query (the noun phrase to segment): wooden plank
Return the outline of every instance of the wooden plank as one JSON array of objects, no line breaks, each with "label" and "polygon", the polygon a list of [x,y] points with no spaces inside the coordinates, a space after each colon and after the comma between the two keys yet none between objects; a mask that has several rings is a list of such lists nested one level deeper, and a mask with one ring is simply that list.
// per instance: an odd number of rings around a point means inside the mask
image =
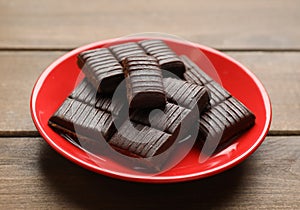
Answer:
[{"label": "wooden plank", "polygon": [[[243,52],[232,52],[227,54],[235,58],[242,63],[249,67],[265,85],[270,95],[273,106],[273,121],[271,127],[272,133],[299,133],[300,127],[300,89],[299,85],[300,77],[300,53],[293,52],[287,53]],[[36,130],[32,122],[29,110],[29,102],[31,91],[35,81],[44,68],[58,57],[64,52],[0,52],[0,62],[2,66],[0,70],[1,77],[0,78],[1,91],[0,98],[1,102],[0,107],[0,115],[2,119],[0,122],[0,135],[16,135],[16,132],[30,133]]]},{"label": "wooden plank", "polygon": [[300,191],[300,156],[298,148],[300,147],[300,136],[292,137],[268,137],[259,149],[253,155],[240,165],[230,170],[209,178],[184,183],[156,185],[126,182],[106,177],[87,171],[65,159],[55,152],[40,138],[0,138],[0,209],[41,209],[45,208],[56,209],[85,209],[89,208],[106,209],[139,209],[147,207],[151,209],[161,208],[210,209],[300,209],[300,203],[299,197]]},{"label": "wooden plank", "polygon": [[13,134],[13,132],[28,132],[36,130],[31,119],[29,104],[31,92],[32,89],[36,80],[43,70],[54,60],[60,56],[63,52],[0,52],[0,61],[1,65],[0,72],[0,85],[1,89],[0,100],[0,114],[1,118],[0,125],[0,134],[5,135]]},{"label": "wooden plank", "polygon": [[0,48],[73,48],[91,42],[142,32],[163,32],[180,36],[186,39],[216,48],[255,49],[300,49],[300,15],[299,11],[300,5],[299,0],[275,0],[271,2],[267,0],[256,0],[246,2],[237,0],[221,1],[214,0],[208,1],[204,0],[180,1],[156,0],[146,2],[130,0],[125,2],[100,0],[87,2],[78,0],[70,0],[62,1],[56,0],[44,2],[33,0],[22,1],[20,0],[10,1],[0,0]]}]

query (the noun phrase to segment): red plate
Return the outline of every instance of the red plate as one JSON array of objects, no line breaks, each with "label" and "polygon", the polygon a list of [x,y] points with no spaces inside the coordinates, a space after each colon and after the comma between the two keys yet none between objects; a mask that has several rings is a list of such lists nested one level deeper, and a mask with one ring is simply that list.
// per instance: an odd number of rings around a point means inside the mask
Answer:
[{"label": "red plate", "polygon": [[[190,150],[187,156],[183,159],[175,166],[162,173],[153,175],[149,174],[145,174],[127,168],[122,164],[103,156],[96,156],[78,148],[57,134],[48,126],[47,122],[50,117],[74,88],[77,83],[81,80],[83,76],[76,64],[77,58],[77,54],[83,51],[118,43],[132,41],[137,41],[147,37],[128,37],[125,39],[115,39],[98,42],[87,45],[74,50],[66,54],[51,64],[41,75],[37,81],[33,89],[31,99],[31,114],[34,122],[38,130],[47,143],[62,155],[77,164],[94,172],[116,178],[133,181],[155,183],[165,183],[185,181],[207,177],[221,172],[228,169],[241,162],[255,151],[263,141],[269,129],[271,121],[271,104],[267,93],[260,81],[246,68],[231,58],[224,54],[210,48],[196,44],[165,38],[160,38],[171,46],[173,50],[180,54],[186,54],[192,59],[196,61],[199,66],[249,108],[256,116],[256,125],[240,137],[231,145],[222,151],[210,157],[204,162],[199,163],[199,150],[195,149]],[[203,56],[195,58],[195,52]],[[205,58],[202,62],[200,57]]]}]

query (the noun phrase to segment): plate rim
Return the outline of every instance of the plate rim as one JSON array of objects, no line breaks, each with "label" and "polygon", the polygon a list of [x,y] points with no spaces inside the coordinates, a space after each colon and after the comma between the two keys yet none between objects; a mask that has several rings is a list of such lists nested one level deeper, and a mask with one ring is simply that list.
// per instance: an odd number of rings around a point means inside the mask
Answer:
[{"label": "plate rim", "polygon": [[[120,40],[119,38],[109,39],[95,42],[79,47],[64,54],[53,62],[40,74],[35,83],[32,90],[30,100],[30,110],[32,119],[36,128],[46,142],[56,151],[67,159],[84,168],[100,174],[119,179],[130,181],[148,183],[169,183],[189,181],[215,175],[235,166],[239,164],[253,153],[263,142],[270,128],[272,117],[272,107],[270,98],[264,86],[256,76],[246,67],[239,62],[227,55],[217,50],[197,43],[184,41],[161,37],[155,37],[164,40],[171,40],[171,41],[183,44],[191,44],[198,49],[210,52],[226,59],[238,66],[242,70],[252,79],[258,88],[260,93],[262,96],[262,100],[265,106],[266,114],[266,118],[263,129],[256,141],[248,150],[237,157],[217,167],[199,172],[182,175],[166,176],[156,176],[134,175],[126,173],[112,171],[105,168],[100,168],[94,165],[90,164],[66,151],[57,145],[53,139],[44,131],[43,127],[39,121],[37,116],[35,103],[39,92],[44,82],[47,77],[55,67],[68,58],[82,51],[98,46],[100,46]],[[141,36],[137,37],[127,37],[129,41],[134,38],[149,39],[153,39],[153,37],[148,37]]]}]

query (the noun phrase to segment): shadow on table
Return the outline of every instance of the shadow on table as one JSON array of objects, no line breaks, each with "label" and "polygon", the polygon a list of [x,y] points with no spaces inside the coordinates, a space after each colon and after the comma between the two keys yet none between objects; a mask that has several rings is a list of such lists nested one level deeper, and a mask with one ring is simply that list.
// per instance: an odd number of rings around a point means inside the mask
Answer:
[{"label": "shadow on table", "polygon": [[47,145],[43,144],[41,150],[41,154],[39,162],[41,172],[51,191],[64,202],[69,203],[80,208],[89,209],[95,208],[100,209],[138,209],[145,208],[153,209],[158,207],[188,209],[199,209],[200,206],[205,209],[209,209],[217,207],[227,206],[234,202],[238,197],[238,192],[242,187],[247,178],[247,170],[252,170],[251,161],[247,161],[234,168],[222,173],[208,178],[187,182],[171,184],[148,184],[128,182],[107,177],[86,170],[72,163],[61,156],[54,151]]}]

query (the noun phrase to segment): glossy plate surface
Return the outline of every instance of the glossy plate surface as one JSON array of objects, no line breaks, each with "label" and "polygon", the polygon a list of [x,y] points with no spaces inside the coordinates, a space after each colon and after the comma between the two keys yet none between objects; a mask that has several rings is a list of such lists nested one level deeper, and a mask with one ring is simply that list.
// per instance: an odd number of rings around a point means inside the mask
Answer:
[{"label": "glossy plate surface", "polygon": [[[78,53],[86,50],[129,41],[137,41],[148,37],[131,37],[124,39],[115,39],[97,42],[76,49],[66,54],[51,64],[41,75],[38,79],[33,89],[31,99],[31,112],[33,120],[38,130],[47,143],[62,155],[77,164],[85,168],[100,174],[131,181],[155,183],[165,183],[185,181],[202,178],[216,174],[228,169],[241,162],[255,151],[263,141],[269,129],[271,121],[271,104],[267,93],[260,81],[246,68],[231,58],[217,51],[201,45],[170,39],[162,38],[165,41],[179,54],[187,54],[191,59],[196,60],[190,52],[197,50],[203,54],[211,63],[206,62],[196,61],[199,66],[249,108],[256,116],[256,123],[254,127],[237,139],[235,142],[225,149],[209,158],[204,163],[199,163],[199,150],[193,149],[175,166],[162,173],[153,175],[149,174],[145,174],[126,168],[121,164],[106,157],[100,155],[96,156],[83,151],[67,141],[52,130],[47,123],[50,117],[74,88],[77,83],[84,77],[76,63]],[[212,71],[212,63],[216,71]]]}]

